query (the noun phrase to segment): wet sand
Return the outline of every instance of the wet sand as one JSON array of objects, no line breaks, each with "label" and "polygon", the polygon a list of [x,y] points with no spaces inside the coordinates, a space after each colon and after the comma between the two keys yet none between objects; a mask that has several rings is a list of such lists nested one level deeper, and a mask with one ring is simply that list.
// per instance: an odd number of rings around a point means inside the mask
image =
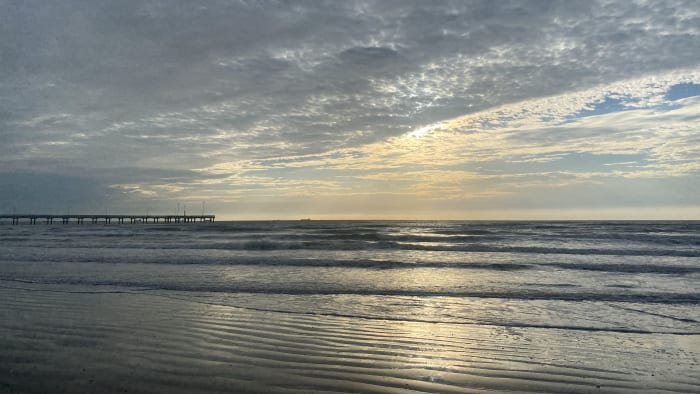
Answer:
[{"label": "wet sand", "polygon": [[0,297],[0,392],[99,392],[160,393],[223,392],[248,393],[351,393],[395,393],[544,392],[590,393],[597,392],[700,392],[700,335],[622,333],[462,324],[392,321],[309,314],[283,313],[218,305],[205,296],[191,297],[186,294],[103,288],[98,292],[78,287],[2,281]]}]

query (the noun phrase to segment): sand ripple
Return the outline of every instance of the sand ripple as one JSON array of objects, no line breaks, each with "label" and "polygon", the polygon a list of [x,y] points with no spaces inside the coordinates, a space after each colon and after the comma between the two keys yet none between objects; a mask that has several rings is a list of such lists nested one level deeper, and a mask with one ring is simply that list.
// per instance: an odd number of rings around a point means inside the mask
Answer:
[{"label": "sand ripple", "polygon": [[187,297],[173,293],[130,290],[126,292],[71,293],[67,287],[26,284],[22,290],[0,287],[0,392],[142,392],[185,393],[197,392],[396,393],[461,393],[495,391],[588,393],[653,391],[700,392],[700,376],[697,365],[700,354],[700,335],[684,335],[593,332],[559,329],[465,325],[273,312],[212,304],[203,297]]}]

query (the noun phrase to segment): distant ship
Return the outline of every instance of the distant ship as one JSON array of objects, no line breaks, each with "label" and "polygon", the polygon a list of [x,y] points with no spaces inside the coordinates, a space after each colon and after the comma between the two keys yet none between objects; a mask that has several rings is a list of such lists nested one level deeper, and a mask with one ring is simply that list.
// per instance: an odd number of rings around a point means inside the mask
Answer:
[{"label": "distant ship", "polygon": [[311,219],[309,218],[302,218],[304,219],[300,219],[300,221],[311,221]]}]

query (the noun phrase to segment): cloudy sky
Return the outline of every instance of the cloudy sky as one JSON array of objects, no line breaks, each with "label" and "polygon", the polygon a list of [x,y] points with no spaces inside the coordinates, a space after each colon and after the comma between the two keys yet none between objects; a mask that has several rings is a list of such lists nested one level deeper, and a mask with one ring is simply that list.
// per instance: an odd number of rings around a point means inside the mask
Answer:
[{"label": "cloudy sky", "polygon": [[0,212],[129,212],[174,213],[178,203],[192,213],[205,211],[229,219],[378,218],[501,219],[510,218],[700,218],[700,1],[684,1],[260,1],[0,0]]}]

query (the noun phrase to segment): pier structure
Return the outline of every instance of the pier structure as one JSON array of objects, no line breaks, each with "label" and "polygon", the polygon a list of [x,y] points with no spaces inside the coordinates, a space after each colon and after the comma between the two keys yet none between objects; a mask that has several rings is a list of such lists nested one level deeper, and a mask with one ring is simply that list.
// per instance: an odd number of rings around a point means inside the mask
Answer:
[{"label": "pier structure", "polygon": [[35,224],[40,223],[51,224],[60,222],[63,224],[75,223],[82,224],[87,222],[92,224],[103,223],[107,224],[114,223],[122,224],[127,223],[195,223],[215,222],[215,215],[117,215],[110,215],[106,214],[100,215],[72,215],[32,214],[11,214],[7,215],[0,215],[0,221],[10,219],[13,225],[17,225],[21,223]]}]

